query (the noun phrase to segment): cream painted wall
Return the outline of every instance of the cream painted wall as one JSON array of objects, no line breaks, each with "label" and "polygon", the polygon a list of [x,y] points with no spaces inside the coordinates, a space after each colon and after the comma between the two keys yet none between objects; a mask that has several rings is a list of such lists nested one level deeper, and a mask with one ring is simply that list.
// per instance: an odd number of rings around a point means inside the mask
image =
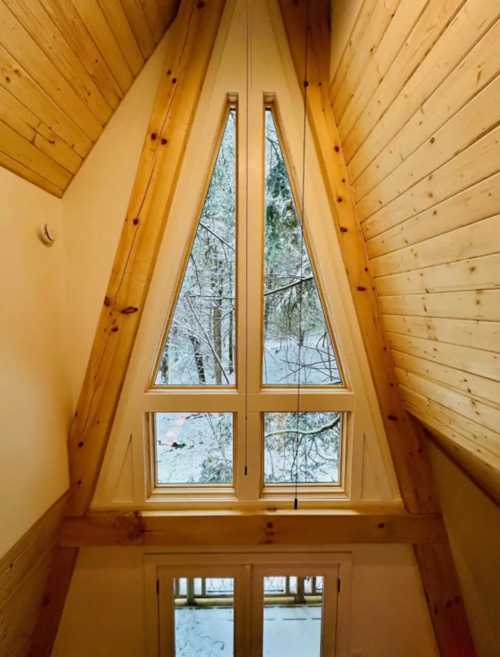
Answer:
[{"label": "cream painted wall", "polygon": [[[63,319],[65,304],[61,201],[4,169],[0,169],[0,195],[2,202],[0,217],[0,279],[2,283],[2,303],[0,325],[0,398],[3,404],[0,419],[0,546],[0,558],[67,488],[67,469],[66,442],[68,422],[71,413],[63,348],[64,336],[71,328]],[[38,239],[37,232],[41,222],[48,222],[57,232],[58,238],[54,246],[47,248]]]},{"label": "cream painted wall", "polygon": [[66,267],[69,320],[72,324],[72,337],[69,358],[70,389],[73,401],[77,401],[84,375],[123,222],[125,217],[139,159],[164,62],[166,41],[164,37],[132,86],[62,199],[64,220]]},{"label": "cream painted wall", "polygon": [[[0,193],[2,198],[0,275],[3,282],[0,344],[4,345],[0,361],[0,393],[2,401],[0,420],[0,499],[10,501],[0,506],[0,556],[9,549],[68,487],[66,443],[69,424],[80,390],[102,302],[127,206],[165,55],[164,39],[140,74],[61,201],[5,170],[0,168]],[[38,225],[49,220],[58,232],[57,244],[51,248],[44,247],[37,238]]]},{"label": "cream painted wall", "polygon": [[429,449],[445,521],[449,535],[452,550],[461,585],[475,643],[478,657],[498,657],[500,642],[500,509],[440,450],[431,444]]},{"label": "cream painted wall", "polygon": [[[82,549],[72,582],[52,657],[142,657],[144,653],[144,599],[143,554],[139,548],[111,548]],[[413,554],[408,546],[341,546],[341,551],[352,551],[353,558],[352,577],[352,655],[359,657],[437,657],[437,652]]]}]

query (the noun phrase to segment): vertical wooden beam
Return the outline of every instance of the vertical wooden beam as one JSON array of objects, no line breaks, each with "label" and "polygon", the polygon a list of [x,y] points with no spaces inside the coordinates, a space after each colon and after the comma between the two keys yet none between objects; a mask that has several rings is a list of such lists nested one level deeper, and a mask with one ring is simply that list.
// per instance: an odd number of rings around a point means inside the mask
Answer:
[{"label": "vertical wooden beam", "polygon": [[62,614],[79,550],[79,548],[57,547],[54,551],[52,564],[41,609],[32,637],[30,650],[27,657],[50,657],[57,633]]},{"label": "vertical wooden beam", "polygon": [[[342,147],[328,93],[330,40],[329,0],[279,0],[284,25],[299,84],[303,90],[307,89],[307,105],[308,117],[321,167],[332,214],[338,234],[345,266],[368,359],[404,504],[410,513],[426,513],[439,511],[439,505],[435,497],[430,464],[426,455],[422,430],[405,411],[396,386],[391,355],[385,344],[379,316],[376,297],[369,270],[365,244],[357,217]],[[441,545],[414,547],[439,649],[443,657],[472,657],[475,653],[449,545],[445,543]]]},{"label": "vertical wooden beam", "polygon": [[85,513],[92,499],[136,334],[171,204],[195,112],[224,7],[224,0],[183,0],[177,16],[171,27],[167,47],[167,58],[148,130],[99,322],[83,386],[69,437],[70,487],[68,515],[81,515]]}]

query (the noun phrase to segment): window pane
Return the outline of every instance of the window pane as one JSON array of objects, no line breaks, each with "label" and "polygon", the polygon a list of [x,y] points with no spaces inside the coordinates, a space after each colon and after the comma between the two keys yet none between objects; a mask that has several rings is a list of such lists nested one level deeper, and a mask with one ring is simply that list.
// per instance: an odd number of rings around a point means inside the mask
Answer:
[{"label": "window pane", "polygon": [[233,479],[233,425],[231,413],[154,413],[155,452],[156,456],[156,485],[175,484],[230,484]]},{"label": "window pane", "polygon": [[156,378],[156,385],[232,385],[235,381],[236,346],[235,309],[236,242],[235,217],[236,179],[235,130],[236,120],[235,111],[231,109],[227,122],[188,262],[182,286],[168,333]]},{"label": "window pane", "polygon": [[[234,580],[230,578],[179,578],[174,581],[175,613],[175,657],[232,657],[234,653]],[[195,590],[198,583],[201,592]]]},{"label": "window pane", "polygon": [[341,377],[336,354],[325,318],[310,258],[304,241],[276,128],[271,110],[266,110],[266,219],[265,223],[264,346],[263,379],[265,384],[341,384]]},{"label": "window pane", "polygon": [[342,414],[333,412],[306,412],[304,413],[264,413],[264,437],[265,455],[264,476],[266,484],[287,483],[319,483],[340,484],[342,433]]},{"label": "window pane", "polygon": [[[313,588],[313,577],[264,577],[264,615],[263,638],[263,657],[281,657],[285,654],[289,657],[321,657],[322,599],[322,591]],[[288,592],[292,587],[290,580],[296,581],[296,592]],[[277,588],[277,583],[280,579],[284,583]]]}]

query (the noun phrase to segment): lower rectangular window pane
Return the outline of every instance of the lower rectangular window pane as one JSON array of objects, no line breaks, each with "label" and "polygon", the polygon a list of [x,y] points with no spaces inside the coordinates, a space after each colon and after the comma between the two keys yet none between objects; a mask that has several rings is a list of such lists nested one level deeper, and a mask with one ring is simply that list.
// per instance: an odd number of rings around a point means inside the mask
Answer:
[{"label": "lower rectangular window pane", "polygon": [[266,484],[297,483],[301,484],[316,483],[339,484],[341,477],[341,459],[343,414],[335,412],[279,413],[264,413],[264,479]]},{"label": "lower rectangular window pane", "polygon": [[231,484],[233,480],[233,422],[231,413],[205,413],[154,413],[154,431],[156,462],[156,485],[179,484]]},{"label": "lower rectangular window pane", "polygon": [[317,581],[323,579],[319,577],[271,577],[264,577],[264,614],[263,637],[263,657],[281,657],[285,654],[289,657],[320,657],[321,651],[322,617],[322,606],[323,598],[322,587],[317,586]]},{"label": "lower rectangular window pane", "polygon": [[175,657],[232,657],[234,653],[234,578],[175,578],[174,583],[175,613]]}]

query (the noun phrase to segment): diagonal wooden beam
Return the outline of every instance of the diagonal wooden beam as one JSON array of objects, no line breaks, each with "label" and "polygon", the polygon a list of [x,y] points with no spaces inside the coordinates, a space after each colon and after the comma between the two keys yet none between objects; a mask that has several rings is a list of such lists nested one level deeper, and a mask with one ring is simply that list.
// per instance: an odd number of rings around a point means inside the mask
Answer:
[{"label": "diagonal wooden beam", "polygon": [[[329,0],[278,0],[284,25],[299,84],[303,90],[307,89],[307,105],[308,117],[321,167],[332,213],[338,233],[345,266],[384,422],[398,481],[406,508],[410,513],[431,513],[439,511],[439,504],[435,497],[431,468],[426,455],[422,430],[405,411],[395,383],[391,355],[385,344],[363,238],[357,217],[346,164],[328,92],[330,36]],[[414,547],[435,633],[442,657],[472,657],[475,653],[448,541],[431,546],[422,545]]]},{"label": "diagonal wooden beam", "polygon": [[137,331],[165,226],[175,191],[182,161],[224,6],[226,0],[183,0],[169,33],[166,62],[140,160],[130,201],[97,329],[82,390],[69,437],[70,489],[68,515],[82,515],[87,511],[93,496],[106,448],[114,416]]}]

